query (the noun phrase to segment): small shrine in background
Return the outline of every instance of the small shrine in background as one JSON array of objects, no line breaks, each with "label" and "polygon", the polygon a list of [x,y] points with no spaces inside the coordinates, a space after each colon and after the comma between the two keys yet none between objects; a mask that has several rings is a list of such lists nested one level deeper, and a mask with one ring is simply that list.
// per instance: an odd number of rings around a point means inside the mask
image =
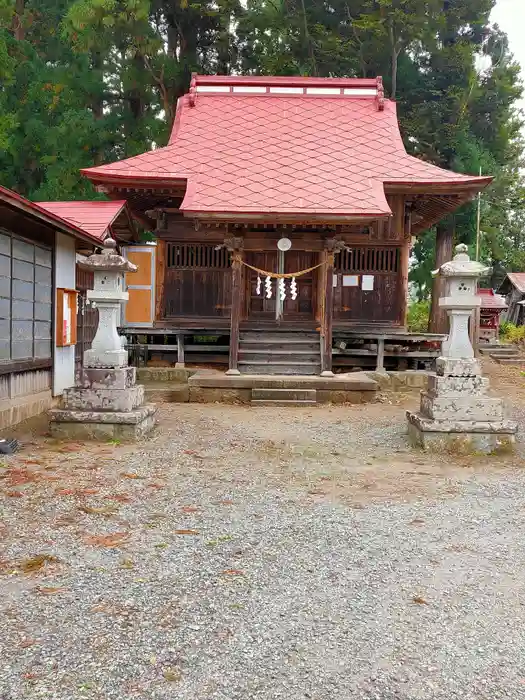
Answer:
[{"label": "small shrine in background", "polygon": [[478,336],[478,341],[492,343],[498,341],[501,315],[508,307],[506,300],[502,295],[495,293],[493,289],[478,289],[477,294],[481,300],[479,329]]},{"label": "small shrine in background", "polygon": [[473,451],[488,454],[514,446],[517,425],[505,419],[503,400],[488,394],[489,380],[483,377],[479,362],[475,357],[469,334],[469,323],[473,310],[481,306],[481,297],[476,292],[477,280],[490,270],[483,265],[469,259],[467,245],[460,244],[452,261],[445,263],[432,274],[443,279],[446,295],[439,299],[439,306],[448,313],[450,328],[448,338],[443,344],[441,357],[437,359],[437,372],[429,377],[428,390],[421,393],[420,412],[407,411],[409,434],[414,445],[437,451]]}]

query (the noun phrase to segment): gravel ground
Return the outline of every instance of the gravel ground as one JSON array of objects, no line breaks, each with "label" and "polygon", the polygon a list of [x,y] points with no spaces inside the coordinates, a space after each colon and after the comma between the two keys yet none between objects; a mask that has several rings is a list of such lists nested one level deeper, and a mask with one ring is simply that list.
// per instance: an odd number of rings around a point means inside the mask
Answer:
[{"label": "gravel ground", "polygon": [[[525,698],[525,552],[523,543],[525,477],[522,458],[435,460],[407,448],[403,410],[415,400],[399,398],[395,402],[363,406],[287,410],[179,404],[161,406],[161,426],[153,438],[134,447],[54,443],[38,433],[0,469],[2,548],[0,556],[0,655],[2,662],[0,700],[85,699],[267,700],[272,699],[489,700]],[[515,404],[519,420],[525,428],[519,373],[496,375],[495,382]]]}]

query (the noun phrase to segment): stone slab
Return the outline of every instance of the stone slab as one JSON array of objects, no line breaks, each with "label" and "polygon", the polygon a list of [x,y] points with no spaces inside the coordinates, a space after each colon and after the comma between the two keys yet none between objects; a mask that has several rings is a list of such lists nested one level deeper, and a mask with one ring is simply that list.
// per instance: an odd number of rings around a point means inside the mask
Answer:
[{"label": "stone slab", "polygon": [[422,430],[417,424],[409,422],[408,429],[409,440],[413,446],[429,452],[456,454],[494,454],[510,452],[514,451],[516,438],[514,433],[473,432],[469,431],[463,432],[434,432]]},{"label": "stone slab", "polygon": [[455,397],[435,396],[422,391],[420,410],[422,415],[435,420],[466,421],[501,421],[504,417],[503,401],[499,398],[476,396],[461,396]]},{"label": "stone slab", "polygon": [[198,370],[188,369],[186,368],[182,369],[175,367],[142,367],[137,370],[137,376],[140,381],[145,383],[167,381],[186,383],[189,377],[196,373]]},{"label": "stone slab", "polygon": [[445,357],[439,357],[436,361],[436,374],[439,376],[453,376],[457,377],[470,376],[478,376],[482,374],[481,368],[478,360],[471,358],[465,358],[461,359]]},{"label": "stone slab", "polygon": [[101,423],[127,425],[132,425],[140,423],[148,417],[155,414],[157,409],[154,404],[146,404],[132,411],[127,412],[105,411],[83,411],[59,409],[52,409],[49,413],[52,422],[85,423]]},{"label": "stone slab", "polygon": [[495,433],[505,435],[515,435],[517,431],[517,423],[508,420],[494,421],[473,421],[447,420],[434,420],[412,411],[406,411],[407,419],[409,423],[415,425],[420,431],[431,433]]},{"label": "stone slab", "polygon": [[83,388],[74,387],[65,390],[62,399],[62,408],[66,410],[127,412],[134,410],[143,404],[145,391],[143,385],[136,385],[132,387],[124,389],[105,389]]},{"label": "stone slab", "polygon": [[153,430],[155,426],[155,414],[150,414],[138,422],[129,424],[119,423],[93,422],[86,423],[70,422],[64,422],[50,421],[50,432],[53,437],[57,439],[70,440],[94,440],[105,441],[113,439],[123,441],[134,441],[145,436]]},{"label": "stone slab", "polygon": [[136,373],[137,371],[135,367],[125,367],[112,369],[108,368],[104,369],[96,368],[84,368],[80,373],[79,379],[78,383],[80,387],[96,389],[125,389],[134,386],[136,382]]},{"label": "stone slab", "polygon": [[470,396],[486,396],[489,386],[489,379],[478,375],[476,376],[459,377],[453,376],[439,376],[435,374],[431,374],[428,378],[428,394],[433,395],[446,396],[453,397],[465,395]]},{"label": "stone slab", "polygon": [[89,368],[118,368],[127,366],[128,362],[128,350],[118,350],[102,352],[94,350],[86,350],[84,354],[84,365]]},{"label": "stone slab", "polygon": [[324,404],[360,404],[373,402],[376,396],[375,392],[371,392],[338,390],[319,390],[316,392],[317,396],[317,403]]},{"label": "stone slab", "polygon": [[364,373],[341,374],[330,377],[291,375],[247,375],[228,376],[220,372],[210,372],[204,373],[198,372],[188,379],[189,387],[233,389],[251,389],[255,387],[259,388],[308,389],[346,391],[365,391],[376,392],[379,384]]}]

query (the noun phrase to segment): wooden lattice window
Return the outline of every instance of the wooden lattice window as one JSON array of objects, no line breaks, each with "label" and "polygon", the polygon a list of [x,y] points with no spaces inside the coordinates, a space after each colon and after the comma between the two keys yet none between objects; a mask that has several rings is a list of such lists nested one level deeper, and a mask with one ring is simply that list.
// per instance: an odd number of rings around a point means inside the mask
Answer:
[{"label": "wooden lattice window", "polygon": [[220,247],[212,245],[169,243],[167,247],[167,267],[175,269],[228,269],[231,265],[231,259],[230,252],[224,247]]},{"label": "wooden lattice window", "polygon": [[394,247],[386,247],[382,248],[374,247],[370,247],[356,248],[352,247],[351,249],[342,251],[336,256],[335,263],[336,271],[340,272],[384,273],[397,273],[399,269],[400,255],[400,248]]}]

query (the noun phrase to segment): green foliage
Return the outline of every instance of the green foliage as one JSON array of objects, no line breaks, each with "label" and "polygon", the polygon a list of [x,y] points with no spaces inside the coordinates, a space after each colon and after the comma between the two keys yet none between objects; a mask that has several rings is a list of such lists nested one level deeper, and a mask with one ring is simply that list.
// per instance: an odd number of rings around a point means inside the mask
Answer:
[{"label": "green foliage", "polygon": [[[518,67],[509,53],[506,36],[488,21],[495,0],[333,0],[329,5],[311,0],[19,0],[0,0],[0,182],[34,199],[96,198],[92,185],[79,175],[80,168],[131,156],[167,142],[178,98],[188,89],[191,72],[373,77],[382,74],[389,94],[396,97],[405,144],[411,153],[447,168],[475,174],[494,173],[496,182],[481,200],[481,258],[498,269],[525,269],[525,191],[520,121],[516,106],[521,94]],[[410,279],[419,301],[428,299],[434,259],[435,231],[427,231],[414,247]],[[456,239],[473,244],[476,233],[476,205],[467,204],[455,216]]]},{"label": "green foliage", "polygon": [[515,324],[505,321],[503,321],[500,326],[500,337],[503,341],[508,343],[519,344],[525,342],[525,326],[516,326]]},{"label": "green foliage", "polygon": [[425,333],[428,329],[428,325],[430,309],[430,303],[427,299],[422,301],[417,301],[413,302],[409,305],[407,319],[407,326],[409,331],[415,333]]}]

